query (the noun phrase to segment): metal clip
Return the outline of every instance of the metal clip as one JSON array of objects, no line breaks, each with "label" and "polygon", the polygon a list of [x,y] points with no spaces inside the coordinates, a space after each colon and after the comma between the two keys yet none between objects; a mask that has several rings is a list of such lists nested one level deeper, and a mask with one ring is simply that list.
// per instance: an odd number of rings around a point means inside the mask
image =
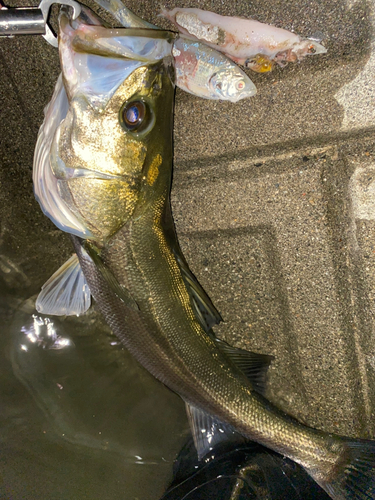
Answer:
[{"label": "metal clip", "polygon": [[37,8],[8,8],[4,6],[0,0],[0,36],[12,37],[16,35],[29,34],[45,34],[45,24],[41,10]]},{"label": "metal clip", "polygon": [[0,36],[12,37],[16,35],[29,35],[38,34],[43,36],[52,46],[57,47],[58,43],[57,38],[48,22],[50,9],[53,4],[67,5],[73,8],[73,13],[72,18],[76,19],[82,10],[80,4],[73,0],[42,0],[38,7],[14,8],[8,8],[4,6],[0,0]]},{"label": "metal clip", "polygon": [[81,7],[80,4],[73,0],[42,0],[38,7],[42,12],[45,24],[45,33],[43,36],[46,40],[50,44],[55,47],[58,47],[58,42],[57,38],[49,24],[48,20],[50,9],[53,4],[67,5],[73,7],[73,13],[72,20],[76,19],[79,15],[81,11]]}]

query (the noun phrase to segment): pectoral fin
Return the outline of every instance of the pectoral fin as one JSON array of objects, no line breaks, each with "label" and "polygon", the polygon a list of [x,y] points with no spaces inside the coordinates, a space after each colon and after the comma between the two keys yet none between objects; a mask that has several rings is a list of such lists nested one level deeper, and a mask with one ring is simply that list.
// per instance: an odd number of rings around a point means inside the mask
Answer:
[{"label": "pectoral fin", "polygon": [[193,437],[194,443],[196,447],[199,461],[203,458],[216,447],[221,443],[225,442],[226,443],[230,442],[232,443],[241,444],[247,441],[247,439],[235,430],[231,425],[223,423],[216,418],[193,406],[186,403],[187,413]]},{"label": "pectoral fin", "polygon": [[90,307],[91,301],[91,296],[89,288],[80,266],[77,255],[75,253],[68,261],[61,266],[43,286],[36,300],[36,308],[39,313],[60,316],[67,315],[81,315]]},{"label": "pectoral fin", "polygon": [[266,377],[269,366],[274,358],[273,356],[260,354],[233,347],[219,339],[215,338],[215,342],[218,347],[249,379],[253,386],[254,390],[263,395],[266,388]]},{"label": "pectoral fin", "polygon": [[94,263],[97,268],[112,290],[114,294],[130,308],[135,310],[139,310],[139,306],[131,294],[130,291],[120,284],[109,268],[105,265],[103,261],[95,247],[86,241],[83,246],[87,253]]}]

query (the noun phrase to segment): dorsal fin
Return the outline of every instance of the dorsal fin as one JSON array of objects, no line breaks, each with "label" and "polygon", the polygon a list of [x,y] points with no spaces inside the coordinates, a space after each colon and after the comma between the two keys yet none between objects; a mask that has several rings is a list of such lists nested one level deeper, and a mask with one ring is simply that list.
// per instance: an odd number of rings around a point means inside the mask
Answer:
[{"label": "dorsal fin", "polygon": [[256,353],[233,347],[226,343],[225,341],[215,338],[214,340],[217,346],[248,378],[257,392],[264,395],[266,387],[266,377],[269,366],[274,358],[273,356]]},{"label": "dorsal fin", "polygon": [[191,298],[192,303],[196,316],[202,327],[208,333],[215,324],[219,324],[222,320],[221,316],[195,277],[190,270],[185,260],[176,248],[174,251],[175,256],[180,268],[182,276],[188,292]]},{"label": "dorsal fin", "polygon": [[64,315],[79,315],[84,313],[90,306],[91,300],[91,296],[89,288],[79,263],[77,255],[75,253],[70,259],[61,266],[43,286],[36,300],[36,308],[38,312],[45,314],[61,316]]},{"label": "dorsal fin", "polygon": [[210,336],[214,336],[211,328],[222,321],[222,317],[189,268],[179,245],[171,212],[170,204],[166,203],[164,208],[163,219],[163,226],[168,243],[176,259],[178,265],[188,293],[190,297],[192,307],[198,320],[202,327]]}]

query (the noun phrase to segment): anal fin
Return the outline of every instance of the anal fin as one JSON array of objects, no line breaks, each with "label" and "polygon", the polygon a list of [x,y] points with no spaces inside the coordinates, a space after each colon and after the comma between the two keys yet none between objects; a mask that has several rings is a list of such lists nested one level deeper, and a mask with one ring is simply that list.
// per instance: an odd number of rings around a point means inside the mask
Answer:
[{"label": "anal fin", "polygon": [[91,301],[91,296],[89,288],[83,273],[76,254],[74,254],[70,259],[61,266],[43,286],[36,300],[36,308],[39,313],[60,316],[67,315],[81,315],[90,307]]},{"label": "anal fin", "polygon": [[185,404],[194,442],[197,450],[198,460],[202,460],[208,453],[212,452],[222,443],[230,443],[241,444],[248,441],[247,439],[235,430],[231,425],[221,422],[215,417],[187,403]]}]

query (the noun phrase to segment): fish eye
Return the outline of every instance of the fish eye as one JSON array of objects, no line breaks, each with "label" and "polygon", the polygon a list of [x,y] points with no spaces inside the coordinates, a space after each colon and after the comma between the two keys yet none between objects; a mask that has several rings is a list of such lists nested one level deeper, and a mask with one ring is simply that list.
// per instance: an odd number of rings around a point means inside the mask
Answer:
[{"label": "fish eye", "polygon": [[120,123],[124,129],[130,131],[134,132],[138,132],[144,129],[147,125],[149,121],[150,113],[149,109],[145,102],[140,100],[128,102],[121,108],[120,113]]},{"label": "fish eye", "polygon": [[315,49],[314,45],[310,45],[308,48],[308,53],[310,54],[314,54],[316,53],[316,49]]},{"label": "fish eye", "polygon": [[242,80],[241,80],[237,82],[236,86],[237,90],[243,90],[245,87],[245,82]]}]

